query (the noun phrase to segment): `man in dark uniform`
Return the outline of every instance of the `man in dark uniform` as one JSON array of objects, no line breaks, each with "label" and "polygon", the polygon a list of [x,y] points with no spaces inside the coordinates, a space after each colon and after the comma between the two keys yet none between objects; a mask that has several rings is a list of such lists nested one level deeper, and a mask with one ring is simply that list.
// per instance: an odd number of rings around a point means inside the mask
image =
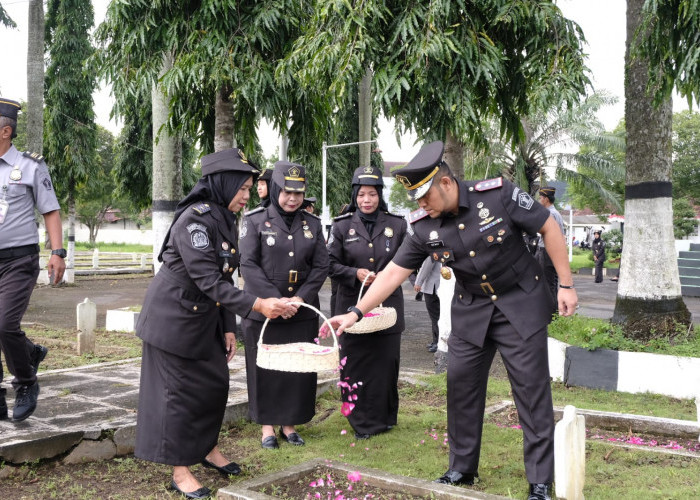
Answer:
[{"label": "man in dark uniform", "polygon": [[592,250],[595,267],[595,283],[601,283],[603,280],[603,269],[606,257],[605,252],[605,242],[601,239],[601,230],[596,230],[594,233],[594,239],[592,245]]},{"label": "man in dark uniform", "polygon": [[[21,421],[29,417],[36,409],[39,387],[36,375],[39,364],[45,357],[48,351],[45,347],[32,343],[20,328],[20,322],[26,310],[39,273],[39,238],[34,213],[35,207],[43,216],[46,229],[53,249],[47,268],[54,284],[60,282],[64,273],[66,252],[62,247],[62,230],[59,207],[48,170],[42,156],[34,153],[20,153],[11,142],[16,135],[17,117],[20,106],[16,101],[0,98],[0,342],[9,370],[14,376],[12,383],[16,393],[12,420]],[[5,396],[5,388],[0,388],[0,420],[8,417]],[[2,381],[2,369],[0,365],[0,381]]]},{"label": "man in dark uniform", "polygon": [[[559,314],[567,316],[574,313],[577,301],[567,257],[565,243],[557,224],[546,209],[534,201],[530,195],[502,178],[478,182],[457,180],[442,159],[444,145],[438,141],[425,146],[407,166],[395,172],[395,177],[406,187],[409,198],[417,201],[421,209],[412,214],[412,227],[394,259],[376,279],[364,298],[346,314],[330,319],[340,334],[388,296],[428,255],[442,265],[441,274],[447,279],[454,273],[456,279],[455,296],[452,303],[452,332],[448,342],[447,395],[450,468],[437,482],[448,484],[472,484],[477,476],[489,367],[498,348],[506,366],[524,434],[524,451],[526,475],[530,484],[529,500],[550,499],[553,476],[553,436],[554,424],[547,351],[547,325],[550,319],[551,299],[539,267],[523,242],[522,232],[541,234],[560,279],[558,298]],[[327,334],[325,326],[320,333]]]}]

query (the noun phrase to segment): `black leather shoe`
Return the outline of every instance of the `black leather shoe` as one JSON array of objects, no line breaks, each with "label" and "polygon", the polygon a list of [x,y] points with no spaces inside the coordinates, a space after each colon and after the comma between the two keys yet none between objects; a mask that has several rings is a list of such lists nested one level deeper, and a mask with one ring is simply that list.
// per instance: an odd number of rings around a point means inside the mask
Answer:
[{"label": "black leather shoe", "polygon": [[305,441],[302,439],[298,433],[294,432],[288,435],[284,434],[282,426],[280,427],[279,432],[281,438],[291,444],[297,446],[301,446],[305,445]]},{"label": "black leather shoe", "polygon": [[530,484],[528,500],[551,500],[551,483],[540,483],[538,484]]},{"label": "black leather shoe", "polygon": [[226,465],[221,467],[216,465],[208,460],[204,459],[201,463],[203,466],[217,470],[218,472],[227,477],[230,475],[238,475],[241,471],[240,466],[234,462],[230,462],[230,463]]},{"label": "black leather shoe", "polygon": [[354,437],[355,435],[355,439],[360,440],[364,440],[369,439],[373,436],[372,434],[362,433],[355,432]]},{"label": "black leather shoe", "polygon": [[212,492],[208,487],[202,487],[192,492],[185,492],[180,489],[177,485],[174,480],[172,480],[169,489],[178,493],[186,498],[193,499],[199,499],[208,498],[211,496]]},{"label": "black leather shoe", "polygon": [[34,351],[32,354],[30,361],[36,375],[38,371],[39,364],[44,360],[48,352],[48,348],[38,344],[35,344]]},{"label": "black leather shoe", "polygon": [[275,449],[279,448],[279,445],[276,437],[274,436],[269,436],[264,439],[263,439],[261,443],[261,447],[265,449]]},{"label": "black leather shoe", "polygon": [[474,483],[475,477],[478,477],[478,474],[466,473],[464,474],[457,471],[452,470],[448,470],[444,475],[434,481],[436,483],[452,485],[473,485]]},{"label": "black leather shoe", "polygon": [[23,385],[18,388],[16,392],[16,398],[13,413],[13,420],[17,422],[22,421],[29,417],[36,409],[39,392],[39,385],[38,381],[31,385]]},{"label": "black leather shoe", "polygon": [[433,343],[431,344],[429,344],[427,348],[429,352],[434,353],[437,351],[437,344]]}]

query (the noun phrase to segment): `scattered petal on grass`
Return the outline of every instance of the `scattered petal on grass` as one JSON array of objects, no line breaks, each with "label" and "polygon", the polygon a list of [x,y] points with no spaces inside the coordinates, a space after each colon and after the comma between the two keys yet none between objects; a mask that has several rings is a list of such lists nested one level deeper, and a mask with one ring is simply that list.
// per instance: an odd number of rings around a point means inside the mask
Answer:
[{"label": "scattered petal on grass", "polygon": [[343,435],[347,434],[347,431],[344,429],[343,428],[340,432],[341,435]]},{"label": "scattered petal on grass", "polygon": [[354,409],[355,405],[352,403],[347,402],[343,402],[341,406],[341,410],[340,410],[343,415],[347,417],[352,411]]}]

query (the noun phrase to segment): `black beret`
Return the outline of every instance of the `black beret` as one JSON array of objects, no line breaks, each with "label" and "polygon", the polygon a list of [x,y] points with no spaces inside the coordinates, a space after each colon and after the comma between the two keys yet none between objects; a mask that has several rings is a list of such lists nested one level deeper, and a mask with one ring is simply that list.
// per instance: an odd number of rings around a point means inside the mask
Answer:
[{"label": "black beret", "polygon": [[358,167],[354,172],[352,181],[352,185],[380,186],[384,186],[384,184],[381,170],[376,167],[370,166]]},{"label": "black beret", "polygon": [[256,177],[261,173],[253,164],[248,161],[243,151],[237,148],[233,148],[213,153],[205,156],[201,158],[202,176],[206,176],[212,174],[220,172],[239,172],[248,173]]},{"label": "black beret", "polygon": [[9,118],[16,121],[17,119],[18,112],[21,108],[21,105],[16,101],[0,97],[0,116]]},{"label": "black beret", "polygon": [[265,181],[270,181],[272,177],[273,169],[268,168],[264,170],[258,179],[258,180]]},{"label": "black beret", "polygon": [[272,175],[272,181],[279,186],[282,190],[290,192],[305,192],[306,187],[305,174],[305,166],[285,161],[279,161],[275,163]]},{"label": "black beret", "polygon": [[444,150],[444,144],[440,141],[436,141],[424,146],[406,166],[399,169],[393,173],[396,179],[406,188],[409,199],[414,201],[424,196],[431,187],[433,178],[438,171],[441,164],[443,163],[442,158]]}]

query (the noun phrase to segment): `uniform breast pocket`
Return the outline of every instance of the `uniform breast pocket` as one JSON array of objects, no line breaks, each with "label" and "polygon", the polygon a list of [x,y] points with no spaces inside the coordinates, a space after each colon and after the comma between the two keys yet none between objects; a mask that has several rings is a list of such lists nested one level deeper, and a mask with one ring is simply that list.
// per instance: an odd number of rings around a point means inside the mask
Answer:
[{"label": "uniform breast pocket", "polygon": [[487,246],[500,245],[507,241],[508,238],[512,236],[512,232],[508,226],[501,226],[500,228],[496,227],[488,233],[483,235],[482,239]]},{"label": "uniform breast pocket", "polygon": [[20,198],[26,196],[29,188],[25,185],[19,184],[9,184],[7,191],[7,199],[9,200],[15,198]]}]

